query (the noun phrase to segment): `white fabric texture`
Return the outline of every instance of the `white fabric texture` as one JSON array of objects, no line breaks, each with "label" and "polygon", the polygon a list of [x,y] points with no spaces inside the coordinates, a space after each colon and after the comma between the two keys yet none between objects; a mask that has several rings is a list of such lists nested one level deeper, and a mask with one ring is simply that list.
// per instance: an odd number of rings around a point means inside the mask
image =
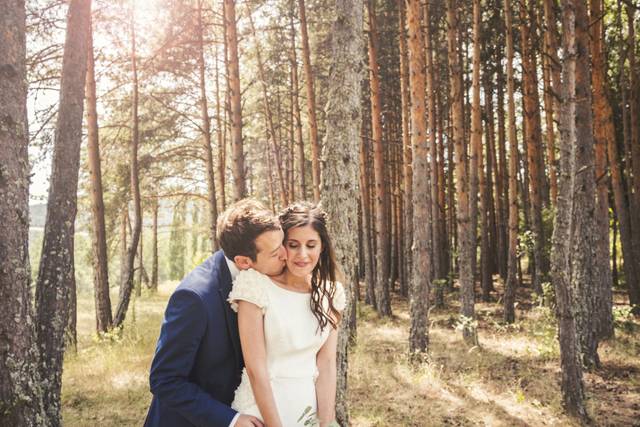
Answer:
[{"label": "white fabric texture", "polygon": [[[253,270],[239,272],[228,299],[233,309],[237,311],[237,300],[244,300],[252,303],[261,308],[264,316],[264,328],[267,362],[267,367],[276,404],[283,426],[304,426],[310,414],[315,414],[317,407],[315,387],[315,381],[318,375],[316,363],[316,355],[328,337],[331,329],[329,324],[320,332],[318,321],[313,314],[310,307],[311,294],[291,291],[279,286],[266,276]],[[236,391],[232,407],[239,412],[262,418],[256,403],[246,369],[243,369],[241,384]],[[345,293],[341,284],[335,283],[334,307],[342,312],[345,305]],[[312,408],[304,417],[300,418],[308,407]],[[323,302],[323,307],[329,307],[326,298]]]}]

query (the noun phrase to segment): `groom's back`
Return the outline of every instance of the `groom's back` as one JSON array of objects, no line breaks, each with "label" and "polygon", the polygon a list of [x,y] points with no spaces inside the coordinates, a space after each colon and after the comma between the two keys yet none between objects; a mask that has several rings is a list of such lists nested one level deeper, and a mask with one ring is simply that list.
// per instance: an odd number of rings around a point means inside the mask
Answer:
[{"label": "groom's back", "polygon": [[233,394],[240,381],[242,363],[236,317],[226,300],[231,286],[231,278],[223,252],[218,251],[190,273],[175,290],[169,301],[151,369],[150,380],[151,390],[154,396],[145,425],[152,426],[187,426],[195,424],[228,425],[227,419],[229,414],[233,415],[228,407],[233,399]]}]

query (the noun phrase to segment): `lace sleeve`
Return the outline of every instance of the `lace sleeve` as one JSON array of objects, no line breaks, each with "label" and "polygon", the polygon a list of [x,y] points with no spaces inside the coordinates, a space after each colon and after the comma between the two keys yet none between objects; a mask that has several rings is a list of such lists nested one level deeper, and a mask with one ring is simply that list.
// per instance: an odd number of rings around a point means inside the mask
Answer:
[{"label": "lace sleeve", "polygon": [[335,293],[333,299],[333,305],[337,310],[341,312],[345,310],[346,304],[346,296],[345,292],[344,287],[340,282],[335,282],[334,286],[336,287]]},{"label": "lace sleeve", "polygon": [[241,300],[249,302],[261,308],[264,315],[268,304],[268,298],[265,287],[266,281],[270,279],[266,276],[252,269],[241,271],[234,280],[232,289],[227,300],[231,305],[232,310],[238,312],[238,301]]}]

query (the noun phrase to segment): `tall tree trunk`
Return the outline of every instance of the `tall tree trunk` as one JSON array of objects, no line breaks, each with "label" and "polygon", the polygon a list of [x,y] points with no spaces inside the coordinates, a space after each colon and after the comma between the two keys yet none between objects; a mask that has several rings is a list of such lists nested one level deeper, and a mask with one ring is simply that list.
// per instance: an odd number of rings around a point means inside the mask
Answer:
[{"label": "tall tree trunk", "polygon": [[226,124],[222,116],[221,109],[222,100],[220,94],[219,79],[220,75],[218,61],[218,46],[216,43],[215,60],[215,72],[216,76],[215,83],[216,105],[216,130],[218,146],[218,182],[220,208],[222,210],[226,210],[226,191],[225,187],[226,181],[226,140],[225,136]]},{"label": "tall tree trunk", "polygon": [[[509,209],[509,173],[507,169],[506,142],[505,116],[504,105],[504,75],[502,67],[497,67],[497,120],[498,124],[497,145],[496,180],[496,210],[498,214],[498,229],[499,273],[505,283],[508,275],[508,258],[509,250],[508,231]],[[502,49],[499,49],[500,52],[499,59],[502,60]]]},{"label": "tall tree trunk", "polygon": [[98,124],[94,57],[91,25],[88,34],[88,49],[86,87],[87,109],[87,153],[91,186],[92,218],[93,232],[92,236],[93,256],[92,263],[94,274],[94,294],[96,317],[96,332],[107,332],[112,324],[111,302],[109,292],[108,269],[108,255],[106,238],[105,215],[103,196]]},{"label": "tall tree trunk", "polygon": [[542,293],[542,283],[547,280],[548,270],[548,261],[544,251],[546,239],[542,218],[544,186],[541,125],[540,104],[538,91],[537,66],[533,40],[536,36],[535,1],[529,0],[528,4],[520,2],[521,30],[520,28],[522,57],[523,89],[524,138],[526,142],[528,175],[529,181],[531,222],[534,235],[534,242],[533,253],[534,257],[533,288],[540,296]]},{"label": "tall tree trunk", "polygon": [[295,127],[295,136],[298,156],[298,177],[300,200],[306,199],[306,181],[304,143],[302,131],[301,113],[299,103],[299,87],[298,68],[296,46],[296,36],[294,22],[294,8],[295,0],[291,0],[290,32],[291,42],[291,53],[290,57],[291,67],[291,84],[293,117],[294,123],[291,125]]},{"label": "tall tree trunk", "polygon": [[[469,148],[471,152],[470,167],[470,192],[469,197],[470,205],[470,217],[476,219],[472,222],[471,237],[472,241],[470,251],[474,260],[476,259],[477,248],[478,196],[479,184],[483,183],[482,171],[483,167],[482,156],[482,123],[480,99],[480,53],[481,9],[480,0],[473,0],[473,42],[472,77],[471,90],[472,88],[471,113],[471,128]],[[486,209],[480,213],[482,226],[482,230],[486,230]],[[471,281],[475,285],[475,278]],[[481,186],[479,191],[484,191]]]},{"label": "tall tree trunk", "polygon": [[388,194],[385,182],[384,165],[384,148],[382,138],[382,108],[380,96],[380,87],[377,54],[377,34],[374,0],[367,0],[367,6],[369,21],[369,59],[371,104],[372,136],[374,148],[374,174],[376,193],[375,204],[376,260],[376,275],[375,286],[376,300],[378,313],[384,316],[391,316],[391,308],[389,291],[390,265],[389,219],[387,214]]},{"label": "tall tree trunk", "polygon": [[591,0],[591,43],[592,77],[595,151],[595,177],[597,185],[597,195],[596,214],[598,255],[594,261],[597,265],[598,276],[596,282],[595,297],[596,309],[594,313],[594,325],[597,330],[598,339],[605,339],[613,336],[612,295],[612,276],[609,252],[610,243],[609,236],[609,182],[607,174],[607,148],[610,143],[615,144],[615,133],[612,121],[611,107],[606,94],[604,55],[603,49],[602,0]]},{"label": "tall tree trunk", "polygon": [[334,219],[329,225],[329,230],[335,238],[334,242],[338,262],[342,267],[345,274],[345,290],[347,294],[347,306],[343,314],[338,342],[336,414],[338,422],[342,425],[349,425],[347,398],[348,342],[355,337],[355,297],[358,285],[357,256],[357,238],[351,231],[357,229],[357,218],[353,215],[343,215],[344,212],[357,212],[358,184],[358,166],[359,162],[358,145],[360,131],[361,87],[364,42],[362,25],[363,21],[363,1],[351,1],[337,0],[332,35],[332,61],[326,108],[326,133],[324,142],[323,159],[326,165],[322,178],[328,191],[324,192],[322,202],[330,217]]},{"label": "tall tree trunk", "polygon": [[38,367],[38,351],[30,286],[29,239],[29,172],[26,61],[26,16],[24,2],[2,0],[0,4],[0,29],[0,69],[5,70],[0,75],[0,116],[3,124],[0,130],[0,163],[2,167],[2,178],[0,182],[0,253],[0,326],[0,333],[3,342],[0,350],[0,425],[15,426],[44,424],[47,420],[42,403],[42,390]]},{"label": "tall tree trunk", "polygon": [[261,52],[253,21],[250,13],[249,18],[251,29],[255,42],[256,56],[258,64],[259,76],[261,83],[263,95],[263,106],[268,132],[268,138],[271,143],[272,150],[274,158],[280,193],[280,202],[283,208],[289,204],[287,188],[283,171],[283,164],[280,151],[280,142],[277,134],[275,130],[273,115],[270,102],[268,96],[268,91],[264,66],[262,61]]},{"label": "tall tree trunk", "polygon": [[429,186],[429,175],[427,131],[425,112],[425,59],[424,36],[422,32],[420,0],[407,0],[408,41],[411,100],[411,139],[413,154],[413,215],[412,224],[418,225],[414,230],[412,271],[410,293],[410,309],[411,323],[409,339],[409,348],[412,355],[426,352],[428,348],[428,317],[430,280],[432,267],[431,262],[431,190]]},{"label": "tall tree trunk", "polygon": [[572,283],[571,238],[574,231],[572,224],[572,212],[574,201],[572,177],[574,172],[572,155],[577,142],[576,115],[576,49],[574,0],[563,0],[563,49],[565,53],[563,60],[562,105],[560,127],[560,153],[558,193],[553,241],[552,281],[555,289],[557,302],[558,329],[561,357],[561,361],[563,405],[569,413],[583,419],[588,418],[584,403],[584,387],[577,330],[576,312],[574,307],[575,297]]},{"label": "tall tree trunk", "polygon": [[232,157],[232,169],[234,181],[234,200],[236,201],[246,197],[247,193],[245,173],[244,155],[242,133],[242,111],[239,70],[238,41],[236,21],[235,4],[236,0],[224,0],[224,9],[226,40],[229,55],[228,64],[229,93],[231,116],[232,136],[231,134]]},{"label": "tall tree trunk", "polygon": [[555,0],[543,0],[544,18],[545,25],[544,30],[544,48],[543,61],[544,83],[544,102],[546,126],[547,148],[547,159],[549,171],[549,176],[551,204],[555,205],[558,193],[557,182],[557,164],[555,154],[555,146],[554,113],[559,110],[560,90],[560,81],[561,65],[558,56],[558,36]]},{"label": "tall tree trunk", "polygon": [[[636,58],[637,42],[635,34],[635,15],[637,6],[629,2],[625,2],[626,7],[628,31],[627,40],[628,45],[627,49],[629,64],[629,97],[628,101],[629,117],[629,139],[630,149],[627,155],[630,160],[630,168],[632,179],[629,180],[630,189],[628,193],[629,195],[632,212],[640,212],[640,120],[638,117],[640,114],[640,89],[639,80],[640,72]],[[640,215],[633,215],[632,219],[635,232],[640,234]],[[640,255],[640,247],[636,255]]]},{"label": "tall tree trunk", "polygon": [[368,156],[369,148],[368,139],[364,131],[362,132],[359,155],[360,197],[362,208],[364,237],[365,267],[365,303],[372,305],[375,309],[376,305],[374,285],[375,281],[374,256],[374,249],[372,231],[372,217],[370,205],[371,194],[370,191],[370,183],[368,171]]},{"label": "tall tree trunk", "polygon": [[63,63],[59,109],[56,126],[52,170],[42,251],[36,290],[37,335],[40,352],[40,376],[49,379],[42,384],[46,417],[52,425],[61,425],[60,402],[61,382],[65,340],[64,335],[70,313],[69,306],[74,278],[74,225],[77,209],[77,191],[83,112],[91,6],[90,0],[74,0],[69,4]]},{"label": "tall tree trunk", "polygon": [[575,80],[575,103],[576,138],[573,153],[574,168],[572,177],[573,187],[571,194],[573,198],[572,216],[571,221],[572,226],[571,247],[572,287],[576,292],[574,307],[578,337],[584,365],[587,369],[599,365],[597,351],[598,341],[592,318],[594,312],[598,273],[594,260],[602,256],[608,258],[608,252],[604,254],[599,253],[597,245],[597,226],[595,218],[596,207],[595,162],[591,94],[591,81],[589,31],[589,22],[586,0],[572,0],[575,13],[575,43],[576,51]]},{"label": "tall tree trunk", "polygon": [[410,119],[409,80],[409,69],[408,65],[406,33],[404,0],[397,0],[398,7],[399,27],[398,33],[399,41],[400,65],[400,83],[401,99],[402,121],[402,151],[404,200],[403,221],[405,231],[404,236],[402,252],[402,257],[404,261],[400,267],[403,271],[400,287],[401,290],[409,288],[409,278],[411,273],[413,232],[412,219],[413,214],[412,209],[412,192],[413,188],[412,177],[412,153],[409,126]]},{"label": "tall tree trunk", "polygon": [[305,0],[298,0],[303,54],[303,63],[305,75],[307,94],[307,105],[312,158],[312,171],[314,202],[320,201],[320,162],[319,160],[320,150],[318,138],[318,129],[316,113],[316,107],[314,83],[314,79],[311,62],[310,53],[309,40],[307,28]]},{"label": "tall tree trunk", "polygon": [[217,251],[219,247],[216,236],[216,223],[218,214],[217,207],[216,189],[211,141],[210,117],[209,116],[206,92],[204,49],[204,29],[202,17],[202,0],[198,0],[198,29],[197,33],[198,41],[198,65],[199,77],[200,99],[200,105],[203,135],[201,140],[204,160],[205,173],[207,181],[208,199],[209,231],[209,236],[212,252]]},{"label": "tall tree trunk", "polygon": [[430,216],[432,227],[432,241],[431,252],[433,261],[431,270],[433,279],[443,279],[446,275],[446,267],[444,262],[443,241],[443,231],[441,215],[441,210],[444,206],[439,203],[438,193],[440,188],[438,157],[436,138],[437,127],[436,118],[436,104],[434,76],[436,72],[433,59],[434,49],[432,45],[432,30],[430,25],[431,15],[429,2],[427,1],[424,7],[424,43],[426,58],[426,92],[428,95],[428,102],[427,125],[429,136],[429,154],[431,159],[430,172],[430,184],[431,212]]},{"label": "tall tree trunk", "polygon": [[508,201],[509,205],[508,226],[508,247],[507,270],[507,279],[505,284],[504,303],[504,320],[509,323],[515,322],[515,297],[518,284],[518,277],[517,273],[518,267],[517,249],[518,241],[518,213],[517,190],[518,148],[516,133],[516,126],[514,92],[515,91],[513,63],[514,51],[513,30],[511,4],[510,0],[504,0],[504,5],[506,37],[507,65],[506,69],[507,81],[508,125],[509,157],[509,190]]},{"label": "tall tree trunk", "polygon": [[132,0],[131,29],[131,54],[133,87],[132,100],[132,131],[130,143],[130,188],[134,211],[134,222],[126,255],[123,282],[121,283],[119,300],[114,319],[114,326],[119,327],[123,324],[126,316],[133,286],[134,264],[142,226],[141,200],[140,193],[138,162],[139,128],[138,106],[139,102],[138,87],[138,79],[136,49],[135,14],[135,0]]},{"label": "tall tree trunk", "polygon": [[457,214],[458,233],[459,275],[461,303],[462,330],[465,342],[470,345],[477,345],[477,332],[475,327],[474,298],[473,256],[474,232],[471,228],[469,182],[469,171],[464,140],[464,130],[461,77],[462,73],[458,49],[458,42],[460,35],[459,23],[457,14],[458,9],[456,0],[447,0],[447,15],[448,29],[447,33],[450,86],[450,100],[452,112],[452,139],[455,157],[455,174],[458,205]]}]

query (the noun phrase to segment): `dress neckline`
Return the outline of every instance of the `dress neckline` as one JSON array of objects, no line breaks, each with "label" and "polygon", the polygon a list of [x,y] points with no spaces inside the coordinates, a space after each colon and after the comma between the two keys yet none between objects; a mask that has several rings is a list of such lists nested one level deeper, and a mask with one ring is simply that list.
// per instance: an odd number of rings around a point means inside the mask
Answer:
[{"label": "dress neckline", "polygon": [[305,295],[309,296],[311,295],[311,291],[307,292],[303,292],[291,290],[283,287],[270,278],[269,279],[270,283],[277,288],[281,290],[292,294]]}]

